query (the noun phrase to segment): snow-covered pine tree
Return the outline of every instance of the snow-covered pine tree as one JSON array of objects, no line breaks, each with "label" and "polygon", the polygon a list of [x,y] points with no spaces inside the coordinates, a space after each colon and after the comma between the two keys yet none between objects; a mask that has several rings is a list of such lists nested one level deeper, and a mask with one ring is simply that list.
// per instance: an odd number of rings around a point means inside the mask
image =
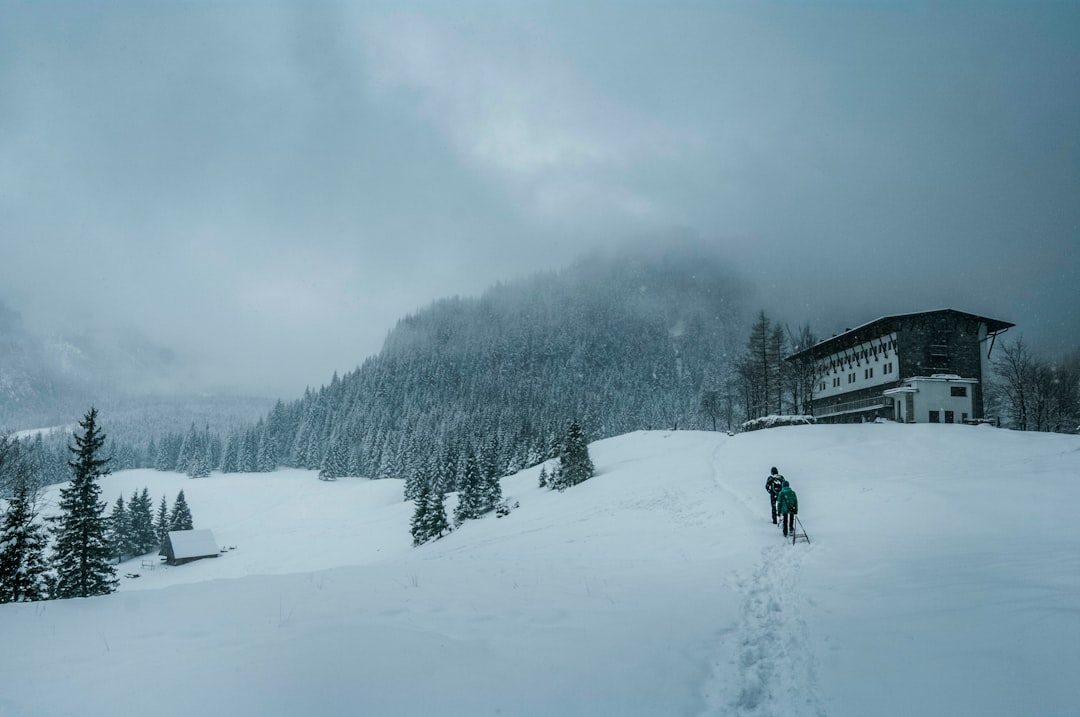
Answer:
[{"label": "snow-covered pine tree", "polygon": [[355,444],[350,447],[348,452],[347,475],[358,477],[364,475],[361,448]]},{"label": "snow-covered pine tree", "polygon": [[164,545],[168,533],[171,528],[170,516],[167,505],[167,500],[165,495],[163,495],[158,509],[156,519],[154,524],[156,543],[159,548]]},{"label": "snow-covered pine tree", "polygon": [[186,473],[191,478],[207,478],[211,473],[210,457],[207,451],[207,446],[203,445],[202,441],[198,441],[194,447],[187,465]]},{"label": "snow-covered pine tree", "polygon": [[549,474],[547,482],[550,489],[557,490],[560,492],[565,491],[570,485],[560,469],[560,463],[557,462],[553,465]]},{"label": "snow-covered pine tree", "polygon": [[197,450],[198,440],[198,434],[194,423],[192,423],[188,431],[185,435],[180,446],[173,469],[177,472],[184,473],[188,473],[190,469],[192,460]]},{"label": "snow-covered pine tree", "polygon": [[170,517],[170,531],[187,530],[193,529],[193,521],[192,516],[184,495],[184,491],[181,489],[175,501],[172,513]]},{"label": "snow-covered pine tree", "polygon": [[569,487],[580,483],[592,477],[594,472],[594,467],[588,452],[588,445],[580,425],[576,420],[572,420],[568,426],[560,457],[559,473],[562,481]]},{"label": "snow-covered pine tree", "polygon": [[44,527],[36,522],[34,478],[25,474],[21,479],[16,480],[0,529],[0,603],[43,600],[47,597],[45,577],[48,567],[45,555],[47,540]]},{"label": "snow-covered pine tree", "polygon": [[263,429],[259,431],[259,435],[256,452],[256,468],[258,472],[273,472],[277,467],[277,452],[274,439],[263,426]]},{"label": "snow-covered pine tree", "polygon": [[238,458],[237,460],[239,472],[255,472],[257,465],[257,443],[251,430],[247,430],[243,432],[238,449]]},{"label": "snow-covered pine tree", "polygon": [[344,441],[336,436],[331,439],[318,476],[320,480],[331,481],[335,480],[346,475],[347,471],[348,457]]},{"label": "snow-covered pine tree", "polygon": [[464,471],[461,478],[458,482],[458,503],[454,512],[454,523],[459,526],[466,520],[479,518],[483,514],[482,505],[483,496],[481,492],[483,487],[479,463],[474,452],[469,450],[465,462]]},{"label": "snow-covered pine tree", "polygon": [[143,460],[140,465],[142,467],[153,467],[156,463],[158,452],[157,444],[153,435],[149,440]]},{"label": "snow-covered pine tree", "polygon": [[133,549],[135,555],[143,555],[155,549],[158,545],[157,536],[154,524],[153,507],[148,488],[144,487],[141,493],[133,494],[128,507],[128,517],[130,522],[131,538]]},{"label": "snow-covered pine tree", "polygon": [[445,503],[446,493],[434,486],[428,491],[427,504],[427,531],[428,539],[439,539],[445,534],[451,532],[452,528],[446,513]]},{"label": "snow-covered pine tree", "polygon": [[545,464],[541,469],[538,480],[538,486],[542,488],[548,487],[548,476]]},{"label": "snow-covered pine tree", "polygon": [[431,537],[429,532],[430,522],[429,516],[431,488],[430,484],[424,483],[419,486],[419,491],[415,499],[415,509],[410,524],[410,531],[413,538],[413,547],[418,546],[428,541]]},{"label": "snow-covered pine tree", "polygon": [[121,494],[118,498],[109,517],[109,541],[113,555],[119,564],[126,557],[134,554],[130,516]]},{"label": "snow-covered pine tree", "polygon": [[234,431],[228,435],[223,448],[221,463],[220,468],[223,473],[233,473],[239,471],[238,458],[238,450],[240,439],[238,432]]},{"label": "snow-covered pine tree", "polygon": [[115,571],[110,561],[112,551],[108,538],[108,521],[104,514],[106,503],[99,501],[100,487],[96,479],[109,473],[106,467],[109,458],[102,458],[99,454],[105,441],[97,425],[97,411],[92,407],[79,425],[84,431],[83,435],[74,434],[76,445],[68,448],[77,458],[69,463],[73,474],[69,487],[60,489],[59,514],[55,519],[53,557],[55,571],[54,598],[86,597],[107,594],[114,591],[118,582]]},{"label": "snow-covered pine tree", "polygon": [[495,463],[490,462],[485,465],[486,469],[481,478],[480,502],[481,512],[484,513],[494,509],[503,499],[501,481],[501,471],[497,468]]},{"label": "snow-covered pine tree", "polygon": [[405,500],[417,500],[425,487],[430,487],[436,489],[433,471],[428,461],[422,459],[415,462],[411,468],[409,475],[406,478],[404,486],[404,496]]},{"label": "snow-covered pine tree", "polygon": [[437,462],[434,468],[434,488],[443,494],[457,489],[458,455],[448,442],[443,447],[442,451],[435,454]]}]

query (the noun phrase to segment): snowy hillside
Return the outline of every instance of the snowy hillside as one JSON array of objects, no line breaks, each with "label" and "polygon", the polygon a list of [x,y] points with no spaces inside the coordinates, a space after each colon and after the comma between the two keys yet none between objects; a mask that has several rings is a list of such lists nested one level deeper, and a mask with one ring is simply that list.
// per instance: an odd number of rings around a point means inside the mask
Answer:
[{"label": "snowy hillside", "polygon": [[[703,432],[633,433],[591,445],[597,477],[560,495],[535,487],[539,466],[504,480],[504,493],[521,506],[507,518],[473,521],[443,540],[414,549],[407,528],[413,505],[402,502],[400,482],[348,479],[326,484],[303,470],[194,480],[150,471],[128,471],[103,479],[105,500],[148,486],[154,503],[183,489],[198,528],[210,528],[227,551],[217,559],[149,571],[137,559],[124,564],[121,592],[104,598],[0,606],[0,716],[184,715],[775,715],[1059,715],[1080,713],[1080,527],[1070,509],[1080,501],[1080,437],[1012,432],[983,427],[879,425],[784,427],[731,437]],[[773,464],[791,480],[812,545],[786,543],[769,520],[764,478]]]}]

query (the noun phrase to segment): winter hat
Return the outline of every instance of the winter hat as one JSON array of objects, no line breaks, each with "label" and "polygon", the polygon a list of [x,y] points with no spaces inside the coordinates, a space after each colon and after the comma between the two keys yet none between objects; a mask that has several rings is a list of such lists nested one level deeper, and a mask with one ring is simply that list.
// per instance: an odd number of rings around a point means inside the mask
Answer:
[{"label": "winter hat", "polygon": [[783,479],[782,482],[782,487],[787,487],[790,485],[787,479]]},{"label": "winter hat", "polygon": [[771,472],[773,475],[778,474],[778,470],[775,466],[771,468]]}]

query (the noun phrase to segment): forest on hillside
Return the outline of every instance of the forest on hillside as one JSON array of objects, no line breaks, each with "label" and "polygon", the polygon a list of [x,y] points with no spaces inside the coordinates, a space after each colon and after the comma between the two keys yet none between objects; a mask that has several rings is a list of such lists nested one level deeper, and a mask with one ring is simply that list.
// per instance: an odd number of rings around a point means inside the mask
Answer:
[{"label": "forest on hillside", "polygon": [[[814,378],[805,365],[790,364],[783,357],[818,340],[808,324],[796,327],[749,309],[754,294],[719,259],[694,244],[673,248],[590,255],[563,269],[492,287],[478,298],[447,297],[401,319],[388,335],[381,351],[350,371],[292,401],[213,399],[160,399],[153,408],[122,401],[100,407],[112,470],[149,466],[199,477],[213,472],[267,472],[283,466],[311,469],[328,479],[346,475],[381,478],[435,475],[444,490],[454,490],[469,454],[477,456],[488,474],[506,475],[555,456],[569,421],[577,421],[589,441],[643,429],[737,430],[746,421],[771,415],[808,413]],[[1037,355],[1020,340],[1004,342],[997,351],[994,377],[987,377],[987,413],[1020,430],[1076,431],[1080,425],[1080,351],[1058,362]],[[70,431],[61,430],[24,439],[44,484],[66,480]]]}]

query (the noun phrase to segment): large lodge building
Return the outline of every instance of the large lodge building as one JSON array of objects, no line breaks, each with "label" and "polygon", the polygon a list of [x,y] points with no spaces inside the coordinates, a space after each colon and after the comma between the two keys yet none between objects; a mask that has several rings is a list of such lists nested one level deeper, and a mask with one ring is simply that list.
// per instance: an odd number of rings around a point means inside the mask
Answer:
[{"label": "large lodge building", "polygon": [[842,333],[788,357],[788,361],[812,361],[816,367],[812,411],[819,423],[859,422],[881,418],[910,423],[950,423],[973,422],[984,418],[982,382],[986,363],[996,336],[1015,324],[949,309],[884,317]]}]

